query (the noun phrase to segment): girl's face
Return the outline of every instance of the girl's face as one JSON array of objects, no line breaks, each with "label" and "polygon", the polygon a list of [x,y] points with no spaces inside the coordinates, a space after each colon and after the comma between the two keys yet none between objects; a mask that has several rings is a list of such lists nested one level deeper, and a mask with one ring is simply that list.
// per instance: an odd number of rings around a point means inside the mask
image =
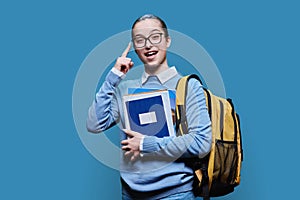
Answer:
[{"label": "girl's face", "polygon": [[133,42],[135,50],[137,54],[146,67],[158,67],[162,65],[166,64],[166,55],[167,49],[170,45],[171,40],[170,37],[166,37],[164,30],[161,25],[160,21],[156,19],[146,19],[136,23],[132,31]]}]

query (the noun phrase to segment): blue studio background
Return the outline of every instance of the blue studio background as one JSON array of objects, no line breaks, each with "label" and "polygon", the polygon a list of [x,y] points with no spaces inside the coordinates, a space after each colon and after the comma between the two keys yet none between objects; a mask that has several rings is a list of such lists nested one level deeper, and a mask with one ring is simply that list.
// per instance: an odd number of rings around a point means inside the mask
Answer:
[{"label": "blue studio background", "polygon": [[81,64],[90,51],[102,41],[115,34],[129,29],[136,18],[146,13],[153,13],[163,18],[170,29],[179,31],[193,38],[205,48],[220,70],[226,89],[227,96],[232,98],[241,117],[244,151],[241,185],[230,195],[214,199],[225,200],[229,199],[236,200],[295,199],[299,176],[296,172],[299,167],[297,160],[298,127],[299,99],[298,79],[300,35],[299,30],[299,6],[297,1],[238,1],[234,0],[220,1],[113,1],[1,1],[0,6],[1,37],[0,42],[1,133],[0,146],[0,199],[6,200],[27,199],[62,199],[83,200],[120,199],[120,186],[118,172],[105,166],[97,160],[86,150],[77,134],[72,115],[72,91],[76,74]]}]

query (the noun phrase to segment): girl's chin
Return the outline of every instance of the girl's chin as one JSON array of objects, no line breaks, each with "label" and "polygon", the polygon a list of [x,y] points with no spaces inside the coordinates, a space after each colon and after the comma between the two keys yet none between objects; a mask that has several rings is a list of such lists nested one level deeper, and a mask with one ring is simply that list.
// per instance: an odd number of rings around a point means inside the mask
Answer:
[{"label": "girl's chin", "polygon": [[146,67],[151,69],[159,67],[159,64],[155,63],[146,63],[144,64],[145,66]]},{"label": "girl's chin", "polygon": [[144,64],[151,65],[152,65],[156,64],[156,60],[152,59],[144,59]]}]

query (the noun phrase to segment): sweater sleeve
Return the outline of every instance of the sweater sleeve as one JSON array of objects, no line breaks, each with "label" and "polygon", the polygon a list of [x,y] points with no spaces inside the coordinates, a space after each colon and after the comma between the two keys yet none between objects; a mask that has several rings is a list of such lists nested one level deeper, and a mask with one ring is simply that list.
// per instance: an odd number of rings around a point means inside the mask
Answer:
[{"label": "sweater sleeve", "polygon": [[111,70],[107,75],[106,78],[98,92],[96,93],[95,98],[91,106],[89,107],[87,120],[86,125],[88,131],[94,133],[98,133],[107,129],[111,127],[116,124],[119,120],[119,116],[118,105],[117,103],[115,89],[122,79],[123,77]]},{"label": "sweater sleeve", "polygon": [[155,156],[171,158],[190,157],[194,157],[196,156],[203,157],[209,153],[211,146],[211,123],[206,105],[205,95],[201,84],[197,81],[195,79],[191,79],[188,83],[188,87],[186,103],[186,114],[188,125],[188,133],[182,136],[174,137],[168,137],[160,138],[153,136],[145,136],[143,142],[143,150],[142,152],[144,156]]}]

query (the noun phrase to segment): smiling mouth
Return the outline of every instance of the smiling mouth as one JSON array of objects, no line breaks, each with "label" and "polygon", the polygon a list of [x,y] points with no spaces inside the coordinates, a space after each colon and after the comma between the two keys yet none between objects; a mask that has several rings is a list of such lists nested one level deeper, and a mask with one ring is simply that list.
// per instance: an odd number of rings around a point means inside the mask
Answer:
[{"label": "smiling mouth", "polygon": [[155,55],[159,52],[157,51],[151,51],[147,52],[144,54],[146,57],[150,57]]}]

